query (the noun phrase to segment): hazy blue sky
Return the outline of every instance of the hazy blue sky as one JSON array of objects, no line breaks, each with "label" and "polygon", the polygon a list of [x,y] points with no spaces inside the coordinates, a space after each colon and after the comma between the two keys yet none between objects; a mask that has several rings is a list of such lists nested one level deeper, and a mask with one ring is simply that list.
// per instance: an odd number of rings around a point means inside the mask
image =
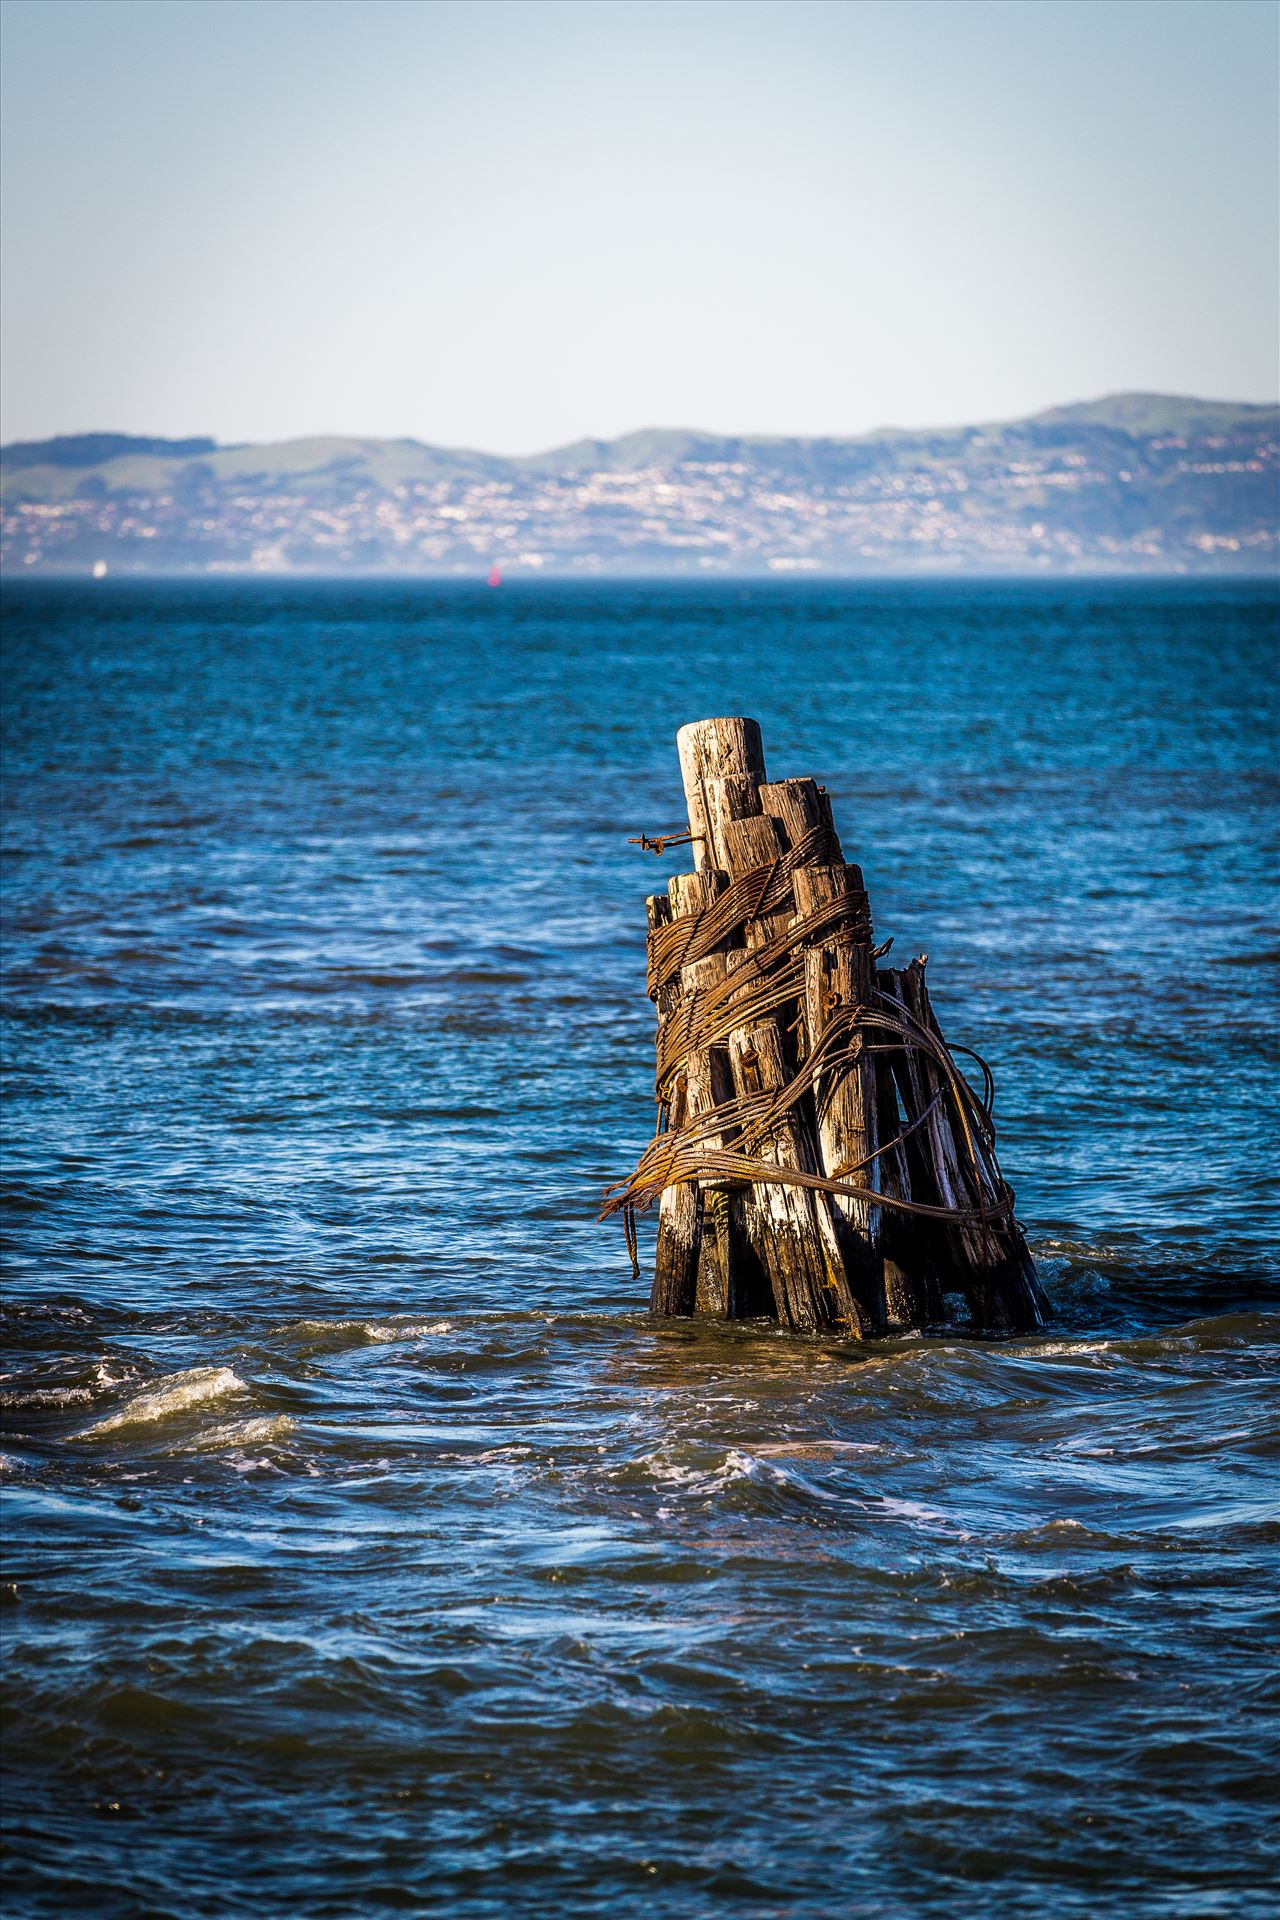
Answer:
[{"label": "hazy blue sky", "polygon": [[5,439],[96,428],[241,439],[330,431],[396,435],[517,452],[653,424],[809,434],[1003,416],[1129,387],[1265,400],[1277,395],[1277,9],[1267,0],[397,0],[5,0],[4,23]]}]

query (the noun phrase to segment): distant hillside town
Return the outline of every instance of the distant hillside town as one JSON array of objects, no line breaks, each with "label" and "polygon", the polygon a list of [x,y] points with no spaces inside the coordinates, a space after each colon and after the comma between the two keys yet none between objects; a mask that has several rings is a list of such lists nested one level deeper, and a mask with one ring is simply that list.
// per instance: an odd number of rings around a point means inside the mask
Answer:
[{"label": "distant hillside town", "polygon": [[175,441],[99,432],[0,449],[3,566],[8,574],[194,573],[460,575],[730,574],[853,575],[978,572],[1269,572],[1277,559],[1278,408],[1128,393],[1011,422],[933,431],[884,431],[856,439],[735,438],[660,429],[519,458],[437,448],[412,440],[325,438],[225,447],[208,438]]}]

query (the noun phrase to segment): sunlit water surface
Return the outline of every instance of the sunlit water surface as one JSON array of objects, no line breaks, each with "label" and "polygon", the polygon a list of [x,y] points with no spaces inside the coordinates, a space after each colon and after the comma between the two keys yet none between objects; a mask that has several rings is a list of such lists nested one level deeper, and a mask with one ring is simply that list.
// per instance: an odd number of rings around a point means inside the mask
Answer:
[{"label": "sunlit water surface", "polygon": [[[608,587],[164,586],[16,587],[6,600],[7,1262],[5,1359],[7,1915],[640,1914],[660,1916],[1247,1915],[1275,1912],[1277,1268],[1267,1187],[1274,1165],[1274,608],[1251,586]],[[1003,1157],[1058,1314],[1046,1335],[997,1345],[940,1335],[861,1347],[747,1326],[651,1322],[617,1228],[593,1224],[600,1189],[639,1153],[653,1113],[642,899],[669,872],[626,840],[680,823],[673,731],[684,719],[741,710],[761,719],[772,773],[821,777],[896,958],[925,948],[944,1027],[994,1061]]]}]

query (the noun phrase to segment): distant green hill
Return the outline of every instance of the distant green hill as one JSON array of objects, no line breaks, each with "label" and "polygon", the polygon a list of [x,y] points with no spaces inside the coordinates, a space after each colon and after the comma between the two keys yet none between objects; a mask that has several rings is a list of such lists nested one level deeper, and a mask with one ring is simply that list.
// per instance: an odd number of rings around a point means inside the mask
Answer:
[{"label": "distant green hill", "polygon": [[923,430],[887,428],[856,437],[722,436],[691,429],[646,429],[609,441],[585,440],[532,456],[508,457],[399,439],[320,436],[268,444],[219,447],[210,439],[167,440],[99,432],[0,449],[4,563],[9,571],[83,570],[100,562],[115,570],[187,570],[473,572],[493,560],[532,571],[831,571],[1136,568],[1147,570],[1268,567],[1276,556],[1277,407],[1128,392],[1046,411],[1020,420]]},{"label": "distant green hill", "polygon": [[[212,440],[181,442],[126,441],[127,436],[85,435],[75,441],[43,442],[50,456],[41,460],[41,443],[24,444],[19,461],[0,460],[0,491],[5,499],[54,500],[74,494],[89,477],[106,492],[148,492],[177,483],[295,489],[341,497],[353,486],[365,485],[388,490],[407,481],[499,476],[513,464],[497,456],[429,447],[412,439],[384,440],[330,436],[221,448]],[[76,464],[61,455],[66,446],[101,442],[109,450]]]},{"label": "distant green hill", "polygon": [[1207,401],[1154,394],[1119,394],[1094,401],[1050,410],[1019,420],[968,426],[915,429],[881,428],[860,436],[799,438],[768,436],[723,437],[685,429],[647,429],[610,441],[586,440],[514,462],[526,471],[628,471],[656,463],[750,460],[771,467],[812,468],[826,461],[841,467],[853,457],[860,466],[874,450],[953,446],[992,432],[1038,436],[1078,428],[1101,428],[1143,439],[1166,434],[1203,435],[1252,431],[1276,423],[1277,407],[1270,405]]},{"label": "distant green hill", "polygon": [[1092,401],[1049,410],[1032,417],[1028,424],[1044,428],[1092,426],[1112,429],[1139,438],[1173,435],[1200,437],[1266,429],[1275,423],[1277,411],[1275,405],[1219,402],[1152,393],[1123,393]]},{"label": "distant green hill", "polygon": [[101,464],[126,454],[151,454],[175,458],[183,458],[214,451],[217,444],[211,437],[178,440],[113,433],[90,433],[56,438],[37,442],[14,442],[0,448],[0,471],[36,466],[84,468]]}]

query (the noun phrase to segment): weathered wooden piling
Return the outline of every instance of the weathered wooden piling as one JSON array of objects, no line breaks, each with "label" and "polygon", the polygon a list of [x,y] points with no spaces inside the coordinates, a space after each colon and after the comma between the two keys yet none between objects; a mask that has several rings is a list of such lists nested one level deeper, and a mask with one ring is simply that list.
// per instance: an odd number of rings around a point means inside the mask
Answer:
[{"label": "weathered wooden piling", "polygon": [[661,853],[671,841],[690,845],[694,870],[671,877],[667,893],[649,898],[649,991],[657,1009],[658,1132],[630,1179],[606,1195],[605,1213],[659,1207],[652,1309],[666,1315],[773,1316],[785,1326],[863,1336],[927,1325],[943,1316],[945,1294],[963,1293],[976,1329],[1013,1332],[1042,1325],[1049,1311],[996,1159],[989,1090],[980,1098],[953,1062],[928,996],[923,958],[902,969],[880,968],[860,869],[844,862],[826,793],[809,778],[768,782],[759,726],[746,718],[717,718],[684,726],[676,736],[690,831],[639,842]]}]

